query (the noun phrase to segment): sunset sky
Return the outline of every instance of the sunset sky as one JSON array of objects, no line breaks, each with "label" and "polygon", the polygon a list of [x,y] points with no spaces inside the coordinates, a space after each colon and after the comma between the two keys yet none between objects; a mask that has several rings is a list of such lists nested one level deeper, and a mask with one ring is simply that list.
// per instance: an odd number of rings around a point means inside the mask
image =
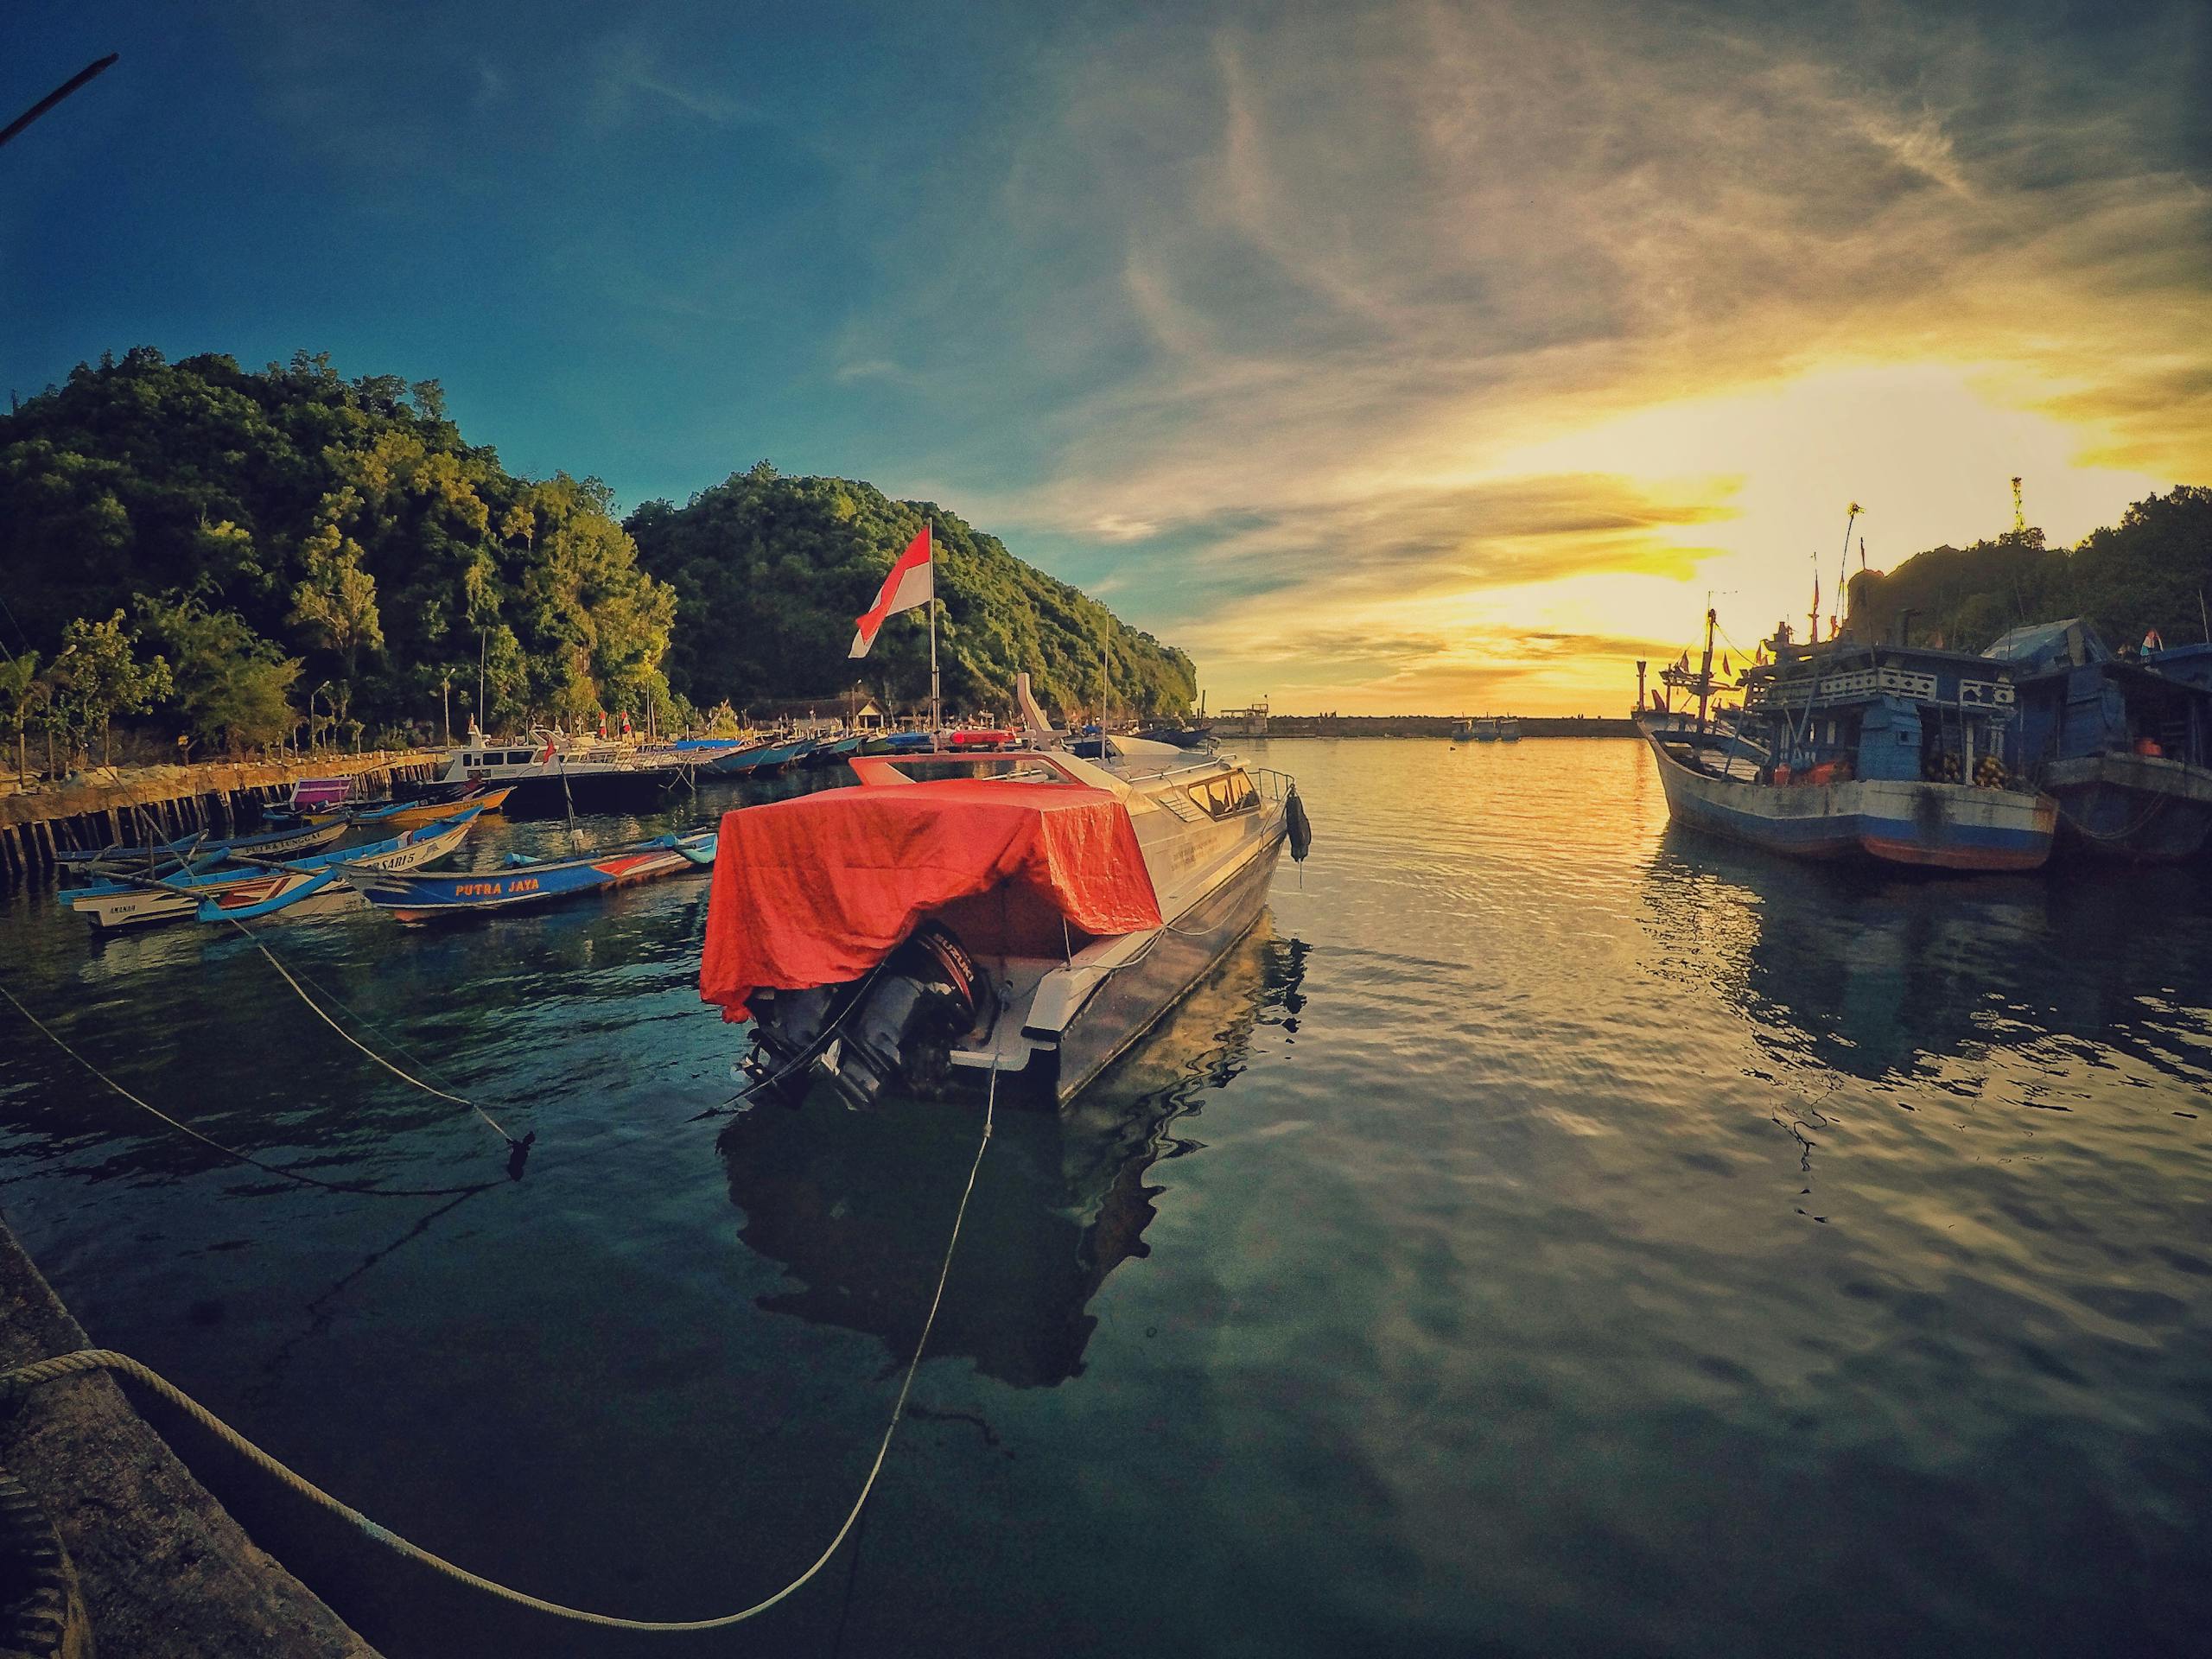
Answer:
[{"label": "sunset sky", "polygon": [[0,154],[0,375],[26,395],[105,349],[224,350],[249,364],[327,349],[341,372],[440,378],[464,432],[520,470],[600,474],[625,502],[686,496],[761,458],[937,500],[1195,656],[1212,700],[1349,711],[1618,710],[1640,655],[1670,657],[1695,635],[1707,590],[1745,646],[1834,582],[1850,500],[1872,566],[2010,527],[2010,476],[2024,474],[2030,521],[2070,542],[2149,492],[2212,474],[2212,7],[1526,4],[533,7],[485,6],[60,6],[29,0],[0,24],[3,115],[109,50],[123,62]]}]

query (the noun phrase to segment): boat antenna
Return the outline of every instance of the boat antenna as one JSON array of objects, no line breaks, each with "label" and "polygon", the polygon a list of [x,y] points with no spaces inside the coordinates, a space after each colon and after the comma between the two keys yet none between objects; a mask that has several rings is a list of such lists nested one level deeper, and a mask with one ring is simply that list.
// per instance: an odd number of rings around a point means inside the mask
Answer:
[{"label": "boat antenna", "polygon": [[[1845,578],[1853,528],[1856,518],[1865,511],[1858,502],[1848,503],[1846,531],[1839,561],[1839,573],[1833,602],[1839,613],[1848,611]],[[1832,620],[1831,638],[1834,637],[1838,632]]]}]

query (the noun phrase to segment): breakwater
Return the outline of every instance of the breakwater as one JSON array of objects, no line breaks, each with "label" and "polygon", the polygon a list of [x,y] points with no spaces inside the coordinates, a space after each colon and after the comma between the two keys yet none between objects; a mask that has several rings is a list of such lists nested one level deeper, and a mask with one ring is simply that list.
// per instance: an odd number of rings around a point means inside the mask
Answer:
[{"label": "breakwater", "polygon": [[226,762],[93,771],[65,781],[0,795],[0,885],[14,885],[56,864],[58,852],[194,835],[231,833],[266,805],[288,795],[301,777],[359,776],[376,791],[429,777],[442,752],[384,752],[350,755],[324,755],[277,762]]},{"label": "breakwater", "polygon": [[[1327,715],[1270,715],[1266,721],[1268,736],[1448,739],[1465,716],[1379,715],[1369,716]],[[1630,719],[1575,715],[1557,717],[1516,716],[1522,738],[1583,737],[1632,738],[1637,734]]]}]

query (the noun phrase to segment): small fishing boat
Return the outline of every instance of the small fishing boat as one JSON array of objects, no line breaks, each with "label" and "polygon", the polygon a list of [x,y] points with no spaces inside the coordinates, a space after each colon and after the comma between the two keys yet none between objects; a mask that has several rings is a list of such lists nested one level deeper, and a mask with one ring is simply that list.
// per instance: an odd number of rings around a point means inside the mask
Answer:
[{"label": "small fishing boat", "polygon": [[1065,1103],[1160,1019],[1259,918],[1281,848],[1302,858],[1311,835],[1293,783],[1282,774],[1126,737],[1101,736],[1096,760],[1060,748],[995,755],[858,758],[859,785],[726,814],[702,963],[701,994],[734,1019],[752,1018],[754,1049],[747,1062],[756,1077],[798,1099],[819,1075],[855,1106],[866,1106],[887,1087],[930,1096],[959,1085],[982,1090],[994,1077],[1042,1103]]},{"label": "small fishing boat", "polygon": [[1516,717],[1501,717],[1497,723],[1497,738],[1500,742],[1517,742],[1521,737],[1520,722]]},{"label": "small fishing boat", "polygon": [[788,769],[812,746],[814,740],[806,736],[774,739],[718,755],[710,764],[710,769],[715,775],[728,777],[772,776]]},{"label": "small fishing boat", "polygon": [[1842,641],[1797,647],[1777,637],[1775,663],[1754,665],[1742,673],[1743,707],[1719,718],[1708,705],[1720,687],[1712,671],[1713,615],[1708,612],[1706,656],[1697,671],[1678,664],[1660,675],[1667,688],[1697,700],[1695,715],[1664,706],[1638,711],[1637,726],[1651,748],[1674,821],[1776,852],[1819,859],[1857,855],[1909,865],[1975,872],[2038,868],[2049,857],[2057,816],[2054,801],[2019,780],[2016,693],[2007,665],[1967,653]]},{"label": "small fishing boat", "polygon": [[856,752],[862,756],[909,755],[929,752],[936,747],[934,736],[930,733],[915,731],[894,731],[868,737]]},{"label": "small fishing boat", "polygon": [[295,909],[312,896],[352,887],[342,867],[392,871],[421,869],[457,851],[473,831],[484,809],[472,807],[458,817],[408,829],[395,838],[285,863],[283,874],[306,878],[303,881],[276,884],[257,896],[248,882],[216,893],[201,904],[197,913],[202,922],[243,920]]},{"label": "small fishing boat", "polygon": [[1209,723],[1192,726],[1159,725],[1140,730],[1136,735],[1142,741],[1164,743],[1183,749],[1204,749],[1211,741],[1212,728]]},{"label": "small fishing boat", "polygon": [[486,870],[435,874],[383,871],[347,862],[339,866],[347,880],[373,906],[390,911],[402,922],[489,912],[553,901],[579,893],[651,880],[715,864],[717,830],[709,830],[660,836],[564,858],[535,859],[512,857],[506,864]]},{"label": "small fishing boat", "polygon": [[866,734],[850,733],[835,738],[817,741],[801,754],[798,764],[808,769],[821,769],[831,767],[848,760],[859,753],[868,739]]},{"label": "small fishing boat", "polygon": [[59,863],[69,867],[107,867],[121,869],[180,864],[187,861],[204,861],[214,856],[249,855],[270,859],[329,847],[344,836],[349,825],[342,819],[323,823],[289,824],[251,836],[228,838],[187,837],[156,845],[113,846],[94,849],[65,849],[56,854]]},{"label": "small fishing boat", "polygon": [[1017,747],[1020,741],[1020,734],[1010,728],[963,728],[951,729],[944,734],[944,746],[954,753],[983,753],[1001,751]]},{"label": "small fishing boat", "polygon": [[143,877],[123,870],[87,886],[62,891],[59,900],[101,931],[112,931],[192,918],[215,920],[265,913],[331,884],[343,861],[407,868],[426,864],[456,849],[473,828],[478,815],[473,810],[459,820],[431,829],[410,830],[394,838],[337,852],[278,861],[237,855],[249,867],[164,877]]},{"label": "small fishing boat", "polygon": [[2018,675],[2024,753],[2033,778],[2057,802],[2063,840],[2074,849],[2097,857],[2133,861],[2173,861],[2197,855],[2212,833],[2212,691],[2116,656],[2082,618],[2012,629],[1990,646],[1985,656],[2010,664]]},{"label": "small fishing boat", "polygon": [[398,803],[372,814],[358,815],[354,823],[408,828],[429,825],[467,813],[499,813],[512,791],[512,786],[479,786],[447,798]]}]

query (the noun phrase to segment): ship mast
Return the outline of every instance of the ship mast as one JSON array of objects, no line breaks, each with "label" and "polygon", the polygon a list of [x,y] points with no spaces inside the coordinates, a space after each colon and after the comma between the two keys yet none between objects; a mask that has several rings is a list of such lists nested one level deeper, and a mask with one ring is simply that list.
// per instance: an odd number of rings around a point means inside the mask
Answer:
[{"label": "ship mast", "polygon": [[1713,685],[1712,672],[1717,612],[1709,605],[1706,622],[1706,635],[1699,681],[1699,727],[1701,731],[1707,728],[1707,709]]}]

